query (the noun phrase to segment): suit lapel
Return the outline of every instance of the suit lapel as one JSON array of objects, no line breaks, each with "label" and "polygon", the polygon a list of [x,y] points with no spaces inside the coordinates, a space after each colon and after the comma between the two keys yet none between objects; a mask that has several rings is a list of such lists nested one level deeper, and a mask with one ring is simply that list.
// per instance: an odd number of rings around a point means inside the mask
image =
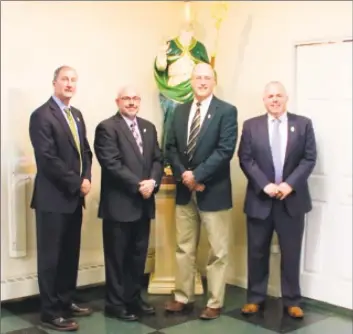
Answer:
[{"label": "suit lapel", "polygon": [[181,120],[180,129],[186,129],[186,131],[183,131],[183,135],[182,142],[184,145],[183,151],[187,149],[188,137],[188,125],[189,117],[191,110],[192,102],[188,102],[190,103],[185,104],[183,114]]},{"label": "suit lapel", "polygon": [[135,139],[132,133],[127,124],[119,112],[116,117],[118,123],[120,128],[127,139],[130,143],[137,157],[143,162],[143,156],[142,156],[138,147]]},{"label": "suit lapel", "polygon": [[268,118],[267,114],[265,114],[259,119],[259,123],[257,128],[257,132],[259,135],[259,137],[264,149],[264,156],[268,157],[271,165],[274,168],[272,156],[271,146],[270,142],[269,129],[268,122]]},{"label": "suit lapel", "polygon": [[52,99],[49,100],[49,105],[52,111],[54,116],[59,122],[67,134],[69,138],[69,141],[76,150],[78,152],[71,130],[67,121],[61,110],[54,100]]},{"label": "suit lapel", "polygon": [[287,139],[287,144],[285,158],[284,162],[286,162],[294,147],[295,147],[295,143],[297,136],[296,122],[295,119],[294,115],[290,113],[287,113],[288,120]]},{"label": "suit lapel", "polygon": [[150,148],[148,146],[148,137],[149,133],[148,133],[146,128],[143,125],[140,118],[136,118],[138,126],[140,133],[143,146],[143,157],[145,161],[148,155],[147,153]]}]

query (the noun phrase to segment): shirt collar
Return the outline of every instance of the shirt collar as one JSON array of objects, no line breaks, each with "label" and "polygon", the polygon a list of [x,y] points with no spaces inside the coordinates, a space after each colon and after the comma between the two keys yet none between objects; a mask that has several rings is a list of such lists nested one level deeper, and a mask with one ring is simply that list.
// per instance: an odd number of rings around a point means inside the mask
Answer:
[{"label": "shirt collar", "polygon": [[69,108],[69,109],[71,108],[70,103],[68,106],[63,103],[59,98],[54,95],[52,97],[53,99],[62,111],[64,111],[64,109]]},{"label": "shirt collar", "polygon": [[[284,122],[286,122],[288,118],[287,111],[285,113],[281,115],[278,119],[279,119],[281,123]],[[275,120],[276,118],[272,115],[268,113],[267,116],[268,114],[268,120],[271,122]]]},{"label": "shirt collar", "polygon": [[[201,100],[201,105],[202,107],[209,106],[209,104],[210,104],[213,97],[213,94],[211,94],[211,95],[202,101]],[[195,106],[198,101],[195,97],[193,103]]]},{"label": "shirt collar", "polygon": [[132,120],[128,118],[121,113],[121,115],[127,124],[130,129],[131,125],[136,124],[137,124],[137,120],[136,117]]}]

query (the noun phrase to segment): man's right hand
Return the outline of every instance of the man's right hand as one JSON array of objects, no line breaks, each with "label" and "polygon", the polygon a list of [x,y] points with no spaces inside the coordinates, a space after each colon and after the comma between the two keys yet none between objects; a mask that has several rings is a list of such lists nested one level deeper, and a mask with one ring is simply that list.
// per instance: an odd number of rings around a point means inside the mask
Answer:
[{"label": "man's right hand", "polygon": [[273,183],[270,183],[264,187],[263,191],[268,195],[271,197],[275,197],[277,195],[278,191],[278,187],[277,185]]},{"label": "man's right hand", "polygon": [[86,196],[89,192],[91,188],[91,184],[89,180],[87,179],[83,179],[81,186],[80,191],[83,196]]},{"label": "man's right hand", "polygon": [[202,184],[197,183],[194,188],[195,191],[198,192],[203,192],[205,188],[205,186],[206,185]]}]

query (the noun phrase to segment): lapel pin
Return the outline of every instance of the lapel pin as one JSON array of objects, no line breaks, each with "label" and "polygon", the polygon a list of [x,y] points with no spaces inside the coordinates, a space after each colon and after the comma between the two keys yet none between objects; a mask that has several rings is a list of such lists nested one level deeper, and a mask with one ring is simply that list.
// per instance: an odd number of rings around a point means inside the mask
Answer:
[{"label": "lapel pin", "polygon": [[290,129],[291,132],[294,132],[295,130],[296,129],[292,126]]},{"label": "lapel pin", "polygon": [[77,116],[77,121],[80,122],[80,120]]},{"label": "lapel pin", "polygon": [[212,118],[211,117],[210,113],[208,116],[208,119]]},{"label": "lapel pin", "polygon": [[143,130],[144,134],[146,131],[145,127]]}]

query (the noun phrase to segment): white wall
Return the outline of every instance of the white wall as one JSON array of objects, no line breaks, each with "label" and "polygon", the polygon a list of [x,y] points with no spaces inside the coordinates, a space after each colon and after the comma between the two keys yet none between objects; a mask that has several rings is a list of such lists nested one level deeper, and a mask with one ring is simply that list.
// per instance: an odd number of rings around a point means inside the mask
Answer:
[{"label": "white wall", "polygon": [[[9,243],[8,225],[10,217],[7,209],[9,185],[5,176],[14,169],[18,172],[34,171],[33,160],[25,161],[26,165],[19,168],[17,162],[19,157],[33,158],[33,154],[28,133],[28,123],[31,112],[49,98],[52,93],[51,83],[54,70],[61,65],[66,64],[75,67],[79,75],[77,96],[71,102],[83,112],[87,127],[89,142],[93,144],[94,130],[98,122],[116,113],[115,97],[119,86],[131,83],[141,88],[142,104],[140,114],[155,123],[160,130],[162,118],[153,77],[153,61],[163,36],[172,36],[178,32],[183,9],[180,3],[168,2],[28,2],[1,2],[1,42],[2,46],[1,77],[1,156],[1,236],[1,275],[2,279],[36,272],[36,258],[35,223],[31,219],[28,224],[27,258],[11,260],[8,256]],[[100,169],[94,157],[92,193],[88,196],[87,210],[84,218],[81,264],[102,262],[101,224],[97,217],[97,209],[100,185]]]}]

